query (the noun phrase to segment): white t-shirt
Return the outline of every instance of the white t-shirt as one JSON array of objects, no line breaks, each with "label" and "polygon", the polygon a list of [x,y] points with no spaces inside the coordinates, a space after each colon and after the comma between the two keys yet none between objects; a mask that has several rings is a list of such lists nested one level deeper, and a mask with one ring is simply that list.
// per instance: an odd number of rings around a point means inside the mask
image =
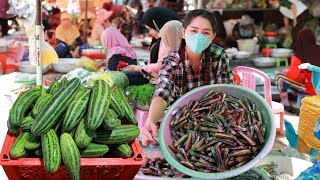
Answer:
[{"label": "white t-shirt", "polygon": [[[287,0],[289,1],[294,4],[295,4],[297,11],[296,17],[297,15],[297,17],[301,14],[306,10],[307,10],[307,6],[300,1],[298,0]],[[280,6],[280,11],[285,17],[289,17],[287,18],[293,19],[293,14],[292,10],[287,8],[287,7]]]}]

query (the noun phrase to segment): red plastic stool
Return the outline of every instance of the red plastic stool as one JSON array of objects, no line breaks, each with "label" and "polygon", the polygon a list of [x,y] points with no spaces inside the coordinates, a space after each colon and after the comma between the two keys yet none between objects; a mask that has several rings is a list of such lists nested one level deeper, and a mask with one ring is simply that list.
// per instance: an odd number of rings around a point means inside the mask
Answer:
[{"label": "red plastic stool", "polygon": [[135,116],[138,121],[138,126],[140,130],[145,124],[147,120],[148,114],[149,111],[146,111],[135,108],[134,111]]},{"label": "red plastic stool", "polygon": [[261,56],[267,57],[271,57],[271,48],[263,48],[261,54]]}]

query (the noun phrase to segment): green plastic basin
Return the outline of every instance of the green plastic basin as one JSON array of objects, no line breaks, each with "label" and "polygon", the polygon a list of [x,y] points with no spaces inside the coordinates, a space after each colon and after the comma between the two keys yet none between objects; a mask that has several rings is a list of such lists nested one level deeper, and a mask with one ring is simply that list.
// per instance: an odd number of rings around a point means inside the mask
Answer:
[{"label": "green plastic basin", "polygon": [[[276,132],[276,128],[272,111],[268,104],[266,103],[265,99],[255,92],[250,89],[240,86],[225,84],[217,84],[213,85],[209,85],[200,87],[193,90],[187,93],[183,96],[178,99],[168,110],[162,120],[159,131],[159,143],[163,154],[168,163],[181,172],[193,177],[201,179],[224,179],[234,177],[243,173],[251,169],[263,159],[269,152],[272,148],[275,138]],[[238,98],[242,99],[247,98],[256,104],[256,107],[260,110],[264,123],[266,127],[265,142],[261,150],[257,156],[253,159],[244,165],[240,167],[226,172],[212,173],[206,173],[195,171],[184,166],[177,160],[173,151],[167,146],[172,143],[172,136],[170,130],[170,122],[173,117],[172,115],[175,110],[180,107],[187,104],[192,100],[196,100],[203,96],[212,89],[216,91],[224,92]]]}]

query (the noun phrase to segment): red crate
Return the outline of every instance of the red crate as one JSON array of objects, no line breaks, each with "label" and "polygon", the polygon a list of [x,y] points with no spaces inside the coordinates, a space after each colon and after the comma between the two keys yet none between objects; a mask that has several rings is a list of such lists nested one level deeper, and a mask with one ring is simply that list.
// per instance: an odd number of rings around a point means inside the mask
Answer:
[{"label": "red crate", "polygon": [[[81,164],[80,179],[85,180],[97,180],[108,179],[126,180],[133,179],[139,170],[141,166],[147,162],[143,154],[139,143],[136,138],[135,141],[131,144],[134,154],[132,158],[126,158],[128,159],[120,158],[81,158]],[[47,180],[50,179],[71,179],[71,178],[64,165],[61,166],[57,172],[51,174],[46,171],[44,167],[42,158],[28,158],[12,159],[9,155],[10,150],[16,138],[8,132],[5,139],[2,149],[1,154],[1,159],[0,164],[3,168],[6,174],[10,180],[30,179],[34,180],[43,179]]]}]

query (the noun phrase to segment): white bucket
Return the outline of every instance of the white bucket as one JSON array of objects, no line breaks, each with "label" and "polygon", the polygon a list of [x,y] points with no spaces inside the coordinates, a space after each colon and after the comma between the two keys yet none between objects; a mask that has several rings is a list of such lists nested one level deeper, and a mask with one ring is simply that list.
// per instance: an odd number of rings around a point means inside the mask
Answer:
[{"label": "white bucket", "polygon": [[239,39],[241,40],[237,40],[238,47],[239,51],[245,51],[251,53],[249,54],[254,54],[256,49],[256,47],[258,40],[256,39]]}]

